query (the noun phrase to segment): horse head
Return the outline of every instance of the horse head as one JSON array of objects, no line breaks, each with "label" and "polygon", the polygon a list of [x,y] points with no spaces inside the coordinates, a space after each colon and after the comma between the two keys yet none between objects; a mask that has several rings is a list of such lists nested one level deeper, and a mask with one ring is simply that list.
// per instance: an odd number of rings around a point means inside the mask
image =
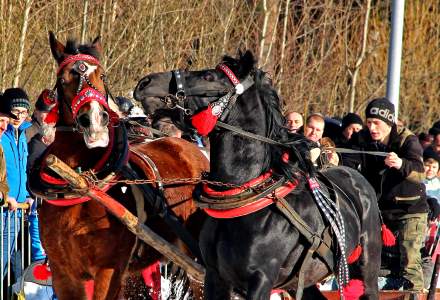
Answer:
[{"label": "horse head", "polygon": [[101,45],[98,36],[91,44],[79,45],[73,40],[68,40],[66,46],[58,41],[53,33],[49,31],[49,40],[52,54],[58,64],[56,85],[54,89],[57,95],[58,101],[59,118],[57,126],[75,127],[78,131],[83,133],[83,137],[86,145],[89,149],[99,147],[107,147],[109,143],[109,123],[116,120],[115,115],[108,105],[105,81],[105,75],[104,70],[99,61],[102,51]]}]

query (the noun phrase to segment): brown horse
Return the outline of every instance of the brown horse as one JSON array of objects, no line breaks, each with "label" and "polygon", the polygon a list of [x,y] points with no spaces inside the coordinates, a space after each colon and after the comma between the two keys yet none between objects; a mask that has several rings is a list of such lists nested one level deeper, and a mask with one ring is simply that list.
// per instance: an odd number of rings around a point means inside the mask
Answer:
[{"label": "brown horse", "polygon": [[[177,237],[164,216],[180,221],[188,227],[195,228],[201,223],[192,199],[194,184],[154,185],[133,185],[122,183],[120,179],[156,179],[162,181],[184,178],[197,178],[209,168],[209,163],[196,146],[184,140],[175,138],[164,138],[148,143],[128,146],[125,128],[109,106],[104,71],[99,62],[101,46],[98,38],[90,44],[77,46],[73,40],[63,46],[50,31],[49,38],[52,53],[58,64],[57,81],[51,96],[54,106],[46,119],[48,123],[57,119],[55,140],[31,171],[30,188],[37,194],[48,200],[40,208],[41,239],[48,256],[53,277],[53,286],[59,299],[86,299],[85,282],[93,282],[93,299],[116,299],[121,291],[122,282],[127,270],[134,271],[158,260],[162,256],[149,247],[140,247],[136,237],[117,219],[108,213],[104,207],[71,188],[45,166],[44,157],[49,153],[55,155],[79,172],[88,172],[108,194],[119,201],[131,211],[140,213],[139,218],[147,219],[146,224],[169,241],[178,241]],[[192,235],[197,237],[198,232],[194,228]]]}]

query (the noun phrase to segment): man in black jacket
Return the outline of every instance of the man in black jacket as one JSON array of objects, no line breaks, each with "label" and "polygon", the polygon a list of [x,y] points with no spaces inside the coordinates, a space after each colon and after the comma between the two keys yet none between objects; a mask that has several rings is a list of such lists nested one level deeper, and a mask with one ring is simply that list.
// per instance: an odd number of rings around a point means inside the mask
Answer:
[{"label": "man in black jacket", "polygon": [[398,128],[395,123],[394,105],[384,98],[371,100],[366,109],[367,128],[353,135],[349,143],[352,149],[356,150],[386,152],[386,157],[368,154],[343,155],[343,164],[359,170],[368,180],[372,184],[376,191],[380,209],[385,223],[392,231],[397,232],[397,242],[400,252],[400,274],[404,279],[404,288],[419,291],[424,287],[423,281],[422,262],[420,252],[424,240],[427,221],[427,213],[428,209],[424,185],[422,183],[424,176],[424,169],[422,155],[423,151],[417,137],[406,128]]}]

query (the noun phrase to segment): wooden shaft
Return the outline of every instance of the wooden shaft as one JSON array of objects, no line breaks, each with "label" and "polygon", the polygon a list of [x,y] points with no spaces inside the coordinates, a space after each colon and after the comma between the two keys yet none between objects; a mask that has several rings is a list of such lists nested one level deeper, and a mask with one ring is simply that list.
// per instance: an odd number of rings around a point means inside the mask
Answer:
[{"label": "wooden shaft", "polygon": [[[95,187],[88,188],[87,195],[100,203],[127,226],[129,230],[146,243],[184,269],[190,276],[199,281],[204,281],[205,268],[186,255],[178,248],[161,237],[145,225],[139,222],[137,217],[130,212],[122,205],[103,191]],[[75,188],[84,189],[88,187],[87,181],[54,155],[48,155],[46,162],[49,167],[67,181]]]}]

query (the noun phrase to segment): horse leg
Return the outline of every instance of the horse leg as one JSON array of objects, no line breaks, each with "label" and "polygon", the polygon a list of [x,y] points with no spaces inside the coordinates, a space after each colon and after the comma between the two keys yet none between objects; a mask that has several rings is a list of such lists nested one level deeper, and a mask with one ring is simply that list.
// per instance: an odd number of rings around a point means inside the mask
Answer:
[{"label": "horse leg", "polygon": [[248,285],[246,300],[265,300],[270,298],[270,296],[273,284],[273,280],[270,280],[266,274],[261,271],[256,271],[250,278]]},{"label": "horse leg", "polygon": [[117,269],[113,268],[101,268],[96,274],[94,280],[94,289],[93,300],[110,300],[117,299],[121,289],[122,281],[122,272]]},{"label": "horse leg", "polygon": [[51,260],[50,267],[52,272],[53,286],[56,295],[59,300],[73,300],[86,299],[86,295],[82,280],[74,279],[69,276],[61,271],[55,263]]},{"label": "horse leg", "polygon": [[[364,295],[360,299],[370,300],[371,299],[379,299],[378,284],[378,277],[380,268],[381,258],[381,245],[373,240],[368,242],[368,237],[362,236],[360,242],[362,247],[362,251],[361,255],[358,260],[354,263],[350,265],[350,274],[353,274],[352,279],[361,277],[360,279],[363,281],[365,289]],[[380,231],[378,234],[380,237]]]},{"label": "horse leg", "polygon": [[203,283],[189,278],[189,283],[191,291],[192,289],[193,299],[198,300],[203,300]]},{"label": "horse leg", "polygon": [[204,295],[206,300],[222,300],[231,298],[232,287],[219,277],[216,271],[212,269],[207,268],[205,278]]}]

